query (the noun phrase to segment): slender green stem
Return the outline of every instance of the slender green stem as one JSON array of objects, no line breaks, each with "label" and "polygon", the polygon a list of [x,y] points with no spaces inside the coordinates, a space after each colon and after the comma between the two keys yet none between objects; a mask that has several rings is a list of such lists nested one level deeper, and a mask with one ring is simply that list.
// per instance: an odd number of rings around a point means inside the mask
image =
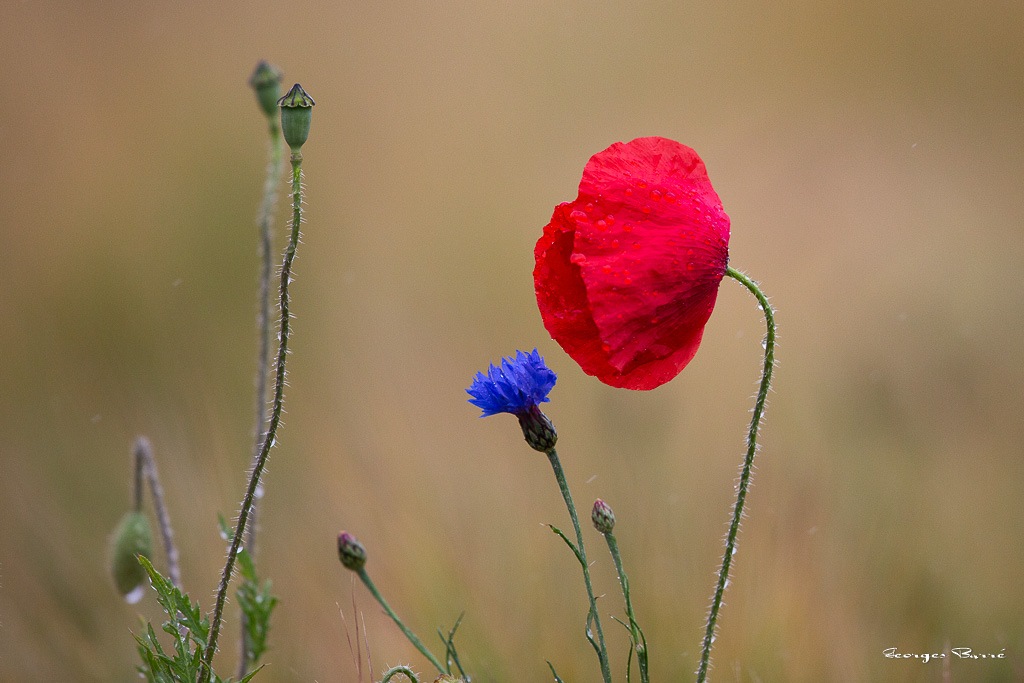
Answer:
[{"label": "slender green stem", "polygon": [[[259,458],[267,428],[266,389],[270,356],[270,285],[272,265],[272,232],[273,212],[282,171],[283,155],[283,139],[276,115],[267,116],[270,140],[269,156],[258,220],[261,267],[260,271],[257,322],[259,339],[257,358],[255,423],[252,467],[255,468]],[[261,497],[259,489],[251,507],[244,545],[251,558],[255,561],[256,539],[258,524],[258,502]],[[250,646],[247,627],[247,618],[244,611],[241,615],[240,655],[237,678],[242,679],[247,674]]]},{"label": "slender green stem", "polygon": [[208,683],[212,672],[212,662],[223,617],[223,609],[236,558],[244,535],[248,518],[270,450],[275,444],[283,406],[283,394],[286,377],[286,365],[291,328],[289,307],[290,301],[288,288],[291,281],[291,272],[299,237],[301,218],[301,153],[294,151],[291,155],[293,213],[290,238],[285,253],[281,270],[279,291],[281,312],[279,349],[277,358],[273,404],[270,420],[259,457],[252,471],[219,585],[211,624],[209,640],[203,656],[204,666],[198,683]]},{"label": "slender green stem", "polygon": [[748,446],[741,472],[736,501],[727,538],[725,550],[712,603],[708,617],[703,641],[701,661],[697,674],[697,683],[703,683],[706,679],[717,620],[728,578],[732,559],[737,549],[737,536],[752,472],[752,464],[757,448],[757,437],[772,377],[776,332],[773,310],[768,301],[754,281],[728,266],[726,274],[742,283],[757,299],[764,314],[767,328],[764,346],[765,350],[763,372],[747,438]]},{"label": "slender green stem", "polygon": [[141,511],[144,478],[149,482],[158,524],[167,557],[169,578],[173,586],[182,589],[178,551],[174,541],[170,518],[164,500],[164,496],[150,442],[145,436],[139,436],[134,444],[135,464],[135,511]]},{"label": "slender green stem", "polygon": [[611,683],[611,676],[606,647],[590,576],[589,567],[586,556],[582,534],[576,509],[561,465],[556,450],[553,448],[546,452],[552,467],[573,524],[577,542],[577,548],[590,604],[590,612],[596,627],[598,642],[598,654],[603,678],[606,683]]},{"label": "slender green stem", "polygon": [[642,683],[649,683],[648,660],[646,641],[636,621],[631,600],[629,581],[623,567],[616,538],[610,531],[604,535],[616,568],[624,598],[626,612],[629,622],[629,626],[637,656],[639,670]]},{"label": "slender green stem", "polygon": [[435,667],[439,673],[446,673],[446,669],[440,662],[411,630],[407,628],[397,615],[387,603],[366,572],[365,567],[362,567],[357,570],[357,574],[371,594],[398,626],[406,637]]}]

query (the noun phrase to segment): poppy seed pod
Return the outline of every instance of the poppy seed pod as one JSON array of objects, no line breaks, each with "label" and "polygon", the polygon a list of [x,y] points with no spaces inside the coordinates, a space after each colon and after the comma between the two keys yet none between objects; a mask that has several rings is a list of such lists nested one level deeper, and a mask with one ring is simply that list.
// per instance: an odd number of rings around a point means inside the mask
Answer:
[{"label": "poppy seed pod", "polygon": [[259,105],[267,117],[272,117],[277,113],[278,101],[281,97],[280,88],[281,74],[280,70],[262,59],[257,65],[249,80],[249,84],[255,92]]},{"label": "poppy seed pod", "polygon": [[282,133],[292,152],[297,153],[306,141],[310,130],[312,108],[316,103],[302,88],[297,82],[278,102],[281,112]]}]

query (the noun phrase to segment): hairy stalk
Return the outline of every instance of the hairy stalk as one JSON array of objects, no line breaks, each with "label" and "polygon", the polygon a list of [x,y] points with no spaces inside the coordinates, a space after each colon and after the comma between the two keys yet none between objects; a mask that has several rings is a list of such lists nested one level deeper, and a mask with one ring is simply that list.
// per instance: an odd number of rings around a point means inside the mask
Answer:
[{"label": "hairy stalk", "polygon": [[[258,220],[261,264],[259,283],[257,322],[259,337],[257,359],[255,424],[252,466],[254,470],[258,462],[267,428],[266,390],[270,353],[270,284],[272,264],[272,230],[273,208],[276,202],[278,184],[281,178],[283,158],[283,139],[277,117],[272,115],[267,117],[270,138],[269,155]],[[262,496],[259,488],[250,512],[243,546],[255,563],[256,539],[258,524],[258,501]],[[240,654],[237,679],[244,678],[248,668],[250,647],[247,628],[247,617],[243,611],[241,618]]]},{"label": "hairy stalk", "polygon": [[604,534],[611,555],[615,564],[624,598],[626,613],[629,623],[629,627],[637,657],[641,683],[649,683],[648,656],[645,638],[635,619],[631,598],[629,580],[624,570],[616,539],[612,532]]},{"label": "hairy stalk", "polygon": [[419,683],[418,679],[413,671],[409,667],[403,666],[398,666],[390,669],[385,673],[380,683],[389,683],[394,676],[401,674],[407,677],[414,683]]},{"label": "hairy stalk", "polygon": [[[546,454],[550,462],[573,524],[577,542],[577,551],[582,568],[590,605],[590,613],[596,626],[598,645],[598,655],[603,677],[605,683],[611,683],[611,676],[606,647],[590,576],[589,567],[585,552],[583,539],[576,509],[561,465],[556,450],[552,447]],[[588,632],[590,619],[588,616]]]},{"label": "hairy stalk", "polygon": [[250,479],[240,512],[218,588],[207,647],[203,656],[204,665],[199,683],[208,683],[212,672],[212,663],[223,617],[223,609],[236,558],[244,535],[249,514],[254,502],[256,491],[271,448],[275,445],[277,431],[281,418],[290,332],[289,288],[292,266],[299,239],[301,219],[301,152],[291,152],[293,213],[290,238],[285,253],[281,270],[279,291],[281,312],[279,349],[277,358],[273,404],[270,420],[260,453],[250,475]]},{"label": "hairy stalk", "polygon": [[702,649],[702,654],[697,676],[698,683],[703,683],[706,679],[717,620],[728,578],[732,559],[736,551],[738,530],[751,477],[752,465],[757,448],[757,437],[772,377],[776,332],[773,311],[767,299],[754,281],[729,266],[725,273],[748,288],[758,300],[766,320],[765,350],[763,372],[747,438],[748,447],[741,472],[736,501],[727,538],[725,550],[711,607],[708,615]]},{"label": "hairy stalk", "polygon": [[368,575],[364,567],[360,567],[355,571],[371,594],[396,624],[407,638],[431,663],[440,673],[447,673],[446,669],[413,632],[407,628],[385,600]]},{"label": "hairy stalk", "polygon": [[150,442],[145,436],[139,436],[134,444],[135,466],[134,507],[136,511],[142,510],[143,478],[149,481],[159,528],[167,557],[169,579],[174,586],[181,589],[181,582],[178,551],[174,542],[170,518],[164,502],[164,496]]}]

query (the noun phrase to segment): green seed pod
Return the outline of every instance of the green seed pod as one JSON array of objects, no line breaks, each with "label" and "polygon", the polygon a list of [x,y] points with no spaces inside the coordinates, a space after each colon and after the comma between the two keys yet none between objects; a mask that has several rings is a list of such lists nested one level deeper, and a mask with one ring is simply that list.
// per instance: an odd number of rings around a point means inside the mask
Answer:
[{"label": "green seed pod", "polygon": [[615,516],[610,506],[601,499],[597,499],[594,504],[592,514],[592,521],[596,530],[603,534],[608,534],[612,532],[615,524]]},{"label": "green seed pod", "polygon": [[277,103],[281,109],[281,121],[283,134],[293,153],[297,153],[308,138],[311,121],[312,108],[315,104],[314,100],[303,90],[300,84],[296,83],[287,94],[280,99]]},{"label": "green seed pod", "polygon": [[110,563],[115,586],[121,595],[127,595],[139,587],[146,579],[147,573],[137,559],[139,555],[151,557],[152,553],[150,524],[143,512],[133,511],[125,514],[119,523],[112,537],[110,549]]},{"label": "green seed pod", "polygon": [[367,559],[367,555],[364,548],[355,537],[345,531],[338,534],[338,551],[340,560],[344,567],[353,571],[359,571],[364,567]]},{"label": "green seed pod", "polygon": [[280,85],[282,75],[279,69],[265,61],[261,60],[257,65],[249,80],[249,85],[254,89],[259,105],[267,117],[275,116],[278,108],[277,103],[281,96]]}]

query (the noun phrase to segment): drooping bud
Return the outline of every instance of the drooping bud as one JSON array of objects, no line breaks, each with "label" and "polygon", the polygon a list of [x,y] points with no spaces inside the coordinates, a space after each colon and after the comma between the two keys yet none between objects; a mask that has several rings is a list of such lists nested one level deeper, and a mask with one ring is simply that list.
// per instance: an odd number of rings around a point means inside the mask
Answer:
[{"label": "drooping bud", "polygon": [[338,551],[340,560],[343,566],[348,569],[354,571],[358,571],[362,569],[366,563],[367,557],[366,551],[359,541],[353,536],[347,532],[339,532],[338,539]]},{"label": "drooping bud", "polygon": [[282,132],[293,153],[298,153],[308,137],[311,121],[312,108],[315,104],[314,100],[303,90],[300,84],[296,83],[277,103],[281,109]]},{"label": "drooping bud", "polygon": [[542,452],[547,453],[554,449],[557,441],[557,433],[551,421],[535,404],[528,411],[517,414],[518,419],[525,439],[532,449]]},{"label": "drooping bud", "polygon": [[610,506],[601,499],[597,499],[594,504],[592,512],[592,522],[597,531],[603,534],[608,534],[612,532],[615,524],[615,516]]},{"label": "drooping bud", "polygon": [[278,107],[277,103],[281,96],[280,89],[281,73],[279,69],[265,61],[261,60],[257,65],[249,80],[249,84],[254,90],[259,104],[266,116],[271,117],[276,115]]},{"label": "drooping bud", "polygon": [[123,516],[113,534],[110,547],[110,564],[115,587],[122,596],[132,595],[146,581],[147,573],[138,560],[138,556],[142,555],[148,558],[152,556],[151,533],[148,518],[140,511],[130,511]]}]

